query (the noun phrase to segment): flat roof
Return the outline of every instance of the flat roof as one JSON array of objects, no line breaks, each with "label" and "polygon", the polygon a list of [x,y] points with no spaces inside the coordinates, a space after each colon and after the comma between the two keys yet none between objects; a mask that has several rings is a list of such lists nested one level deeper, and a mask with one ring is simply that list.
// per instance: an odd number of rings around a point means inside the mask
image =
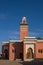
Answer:
[{"label": "flat roof", "polygon": [[8,42],[1,42],[4,43],[10,43]]},{"label": "flat roof", "polygon": [[22,42],[22,40],[11,40],[8,42]]},{"label": "flat roof", "polygon": [[10,42],[2,42],[2,45],[9,43]]},{"label": "flat roof", "polygon": [[23,39],[28,38],[37,38],[35,37],[26,37]]}]

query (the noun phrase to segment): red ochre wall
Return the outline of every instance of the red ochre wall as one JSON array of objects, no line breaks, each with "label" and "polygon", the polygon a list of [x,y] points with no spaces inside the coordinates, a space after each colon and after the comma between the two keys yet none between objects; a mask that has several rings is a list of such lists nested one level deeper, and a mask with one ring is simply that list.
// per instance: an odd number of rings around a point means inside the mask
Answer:
[{"label": "red ochre wall", "polygon": [[25,25],[20,25],[20,40],[23,40],[25,38],[23,37],[28,37],[28,25],[23,24]]},{"label": "red ochre wall", "polygon": [[15,50],[14,43],[13,42],[9,42],[9,60],[14,60],[15,58],[15,54],[11,51],[14,50]]},{"label": "red ochre wall", "polygon": [[15,43],[16,55],[16,59],[20,59],[20,53],[24,54],[23,53],[23,42],[17,42]]},{"label": "red ochre wall", "polygon": [[[34,44],[34,59],[43,59],[43,42],[38,42]],[[23,60],[27,59],[26,58],[26,44],[27,43],[23,44]],[[38,50],[39,50],[42,49],[42,53],[39,53]]]},{"label": "red ochre wall", "polygon": [[[38,59],[36,58],[40,59],[43,59],[43,42],[37,42],[35,45],[35,58]],[[39,49],[42,49],[42,53],[39,52]]]},{"label": "red ochre wall", "polygon": [[[22,42],[10,42],[9,45],[9,60],[21,59],[20,58],[20,53],[24,54],[23,53],[23,47],[22,49],[23,45]],[[11,51],[14,50],[14,52]]]},{"label": "red ochre wall", "polygon": [[23,60],[27,59],[26,58],[26,44],[23,44]]},{"label": "red ochre wall", "polygon": [[[5,57],[3,56],[4,52],[4,47],[8,47],[8,59],[11,60],[20,59],[20,54],[21,52],[23,56],[23,60],[27,59],[26,58],[26,44],[23,44],[23,42],[10,42],[6,44],[3,44],[2,47],[2,56]],[[35,43],[34,47],[35,45],[34,50],[34,58],[37,59],[43,59],[43,42],[39,42]],[[42,49],[42,53],[37,52],[39,51],[37,50]],[[12,52],[13,49],[15,52]]]}]

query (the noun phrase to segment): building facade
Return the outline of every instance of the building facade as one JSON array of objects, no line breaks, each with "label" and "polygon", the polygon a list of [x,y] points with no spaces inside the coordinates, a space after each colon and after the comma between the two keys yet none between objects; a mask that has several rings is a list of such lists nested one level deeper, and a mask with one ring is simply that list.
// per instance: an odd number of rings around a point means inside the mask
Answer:
[{"label": "building facade", "polygon": [[33,59],[43,59],[43,38],[29,37],[28,34],[29,31],[28,30],[29,27],[27,21],[26,22],[26,17],[24,17],[23,16],[22,21],[20,24],[20,40],[10,40],[7,42],[2,42],[2,57],[5,59],[13,60],[20,59],[24,60]]}]

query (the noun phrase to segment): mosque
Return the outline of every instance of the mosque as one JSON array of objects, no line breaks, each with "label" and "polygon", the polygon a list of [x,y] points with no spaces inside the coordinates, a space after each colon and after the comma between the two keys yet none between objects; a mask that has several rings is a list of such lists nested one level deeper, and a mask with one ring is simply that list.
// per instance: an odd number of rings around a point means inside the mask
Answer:
[{"label": "mosque", "polygon": [[29,26],[28,28],[28,22],[26,21],[26,17],[24,17],[23,16],[22,21],[20,24],[20,40],[10,40],[7,42],[2,42],[2,57],[5,59],[12,60],[21,59],[25,61],[25,60],[32,59],[43,59],[43,38],[29,37],[28,34],[29,31],[28,30]]}]

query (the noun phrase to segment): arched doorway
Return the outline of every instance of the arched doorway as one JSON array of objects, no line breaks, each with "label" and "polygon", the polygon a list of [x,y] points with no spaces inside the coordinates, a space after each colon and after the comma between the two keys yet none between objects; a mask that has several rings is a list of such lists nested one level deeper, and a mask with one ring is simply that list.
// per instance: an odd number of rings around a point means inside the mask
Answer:
[{"label": "arched doorway", "polygon": [[32,48],[28,48],[27,51],[27,59],[32,59],[34,57],[33,50]]}]

